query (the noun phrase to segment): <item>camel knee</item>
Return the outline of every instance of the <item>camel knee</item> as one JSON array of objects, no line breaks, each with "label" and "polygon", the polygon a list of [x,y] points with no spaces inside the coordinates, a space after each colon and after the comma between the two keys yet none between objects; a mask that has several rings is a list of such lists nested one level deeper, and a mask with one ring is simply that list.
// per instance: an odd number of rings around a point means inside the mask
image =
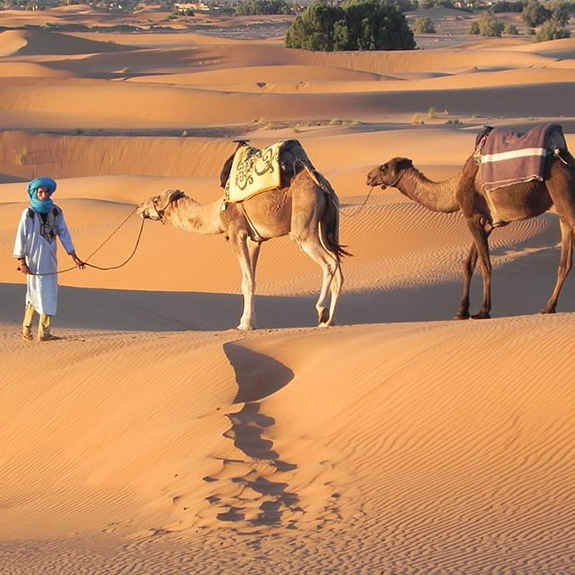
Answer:
[{"label": "camel knee", "polygon": [[255,282],[252,280],[254,279],[246,278],[244,280],[243,278],[241,285],[241,289],[243,294],[253,295],[253,294],[255,290]]}]

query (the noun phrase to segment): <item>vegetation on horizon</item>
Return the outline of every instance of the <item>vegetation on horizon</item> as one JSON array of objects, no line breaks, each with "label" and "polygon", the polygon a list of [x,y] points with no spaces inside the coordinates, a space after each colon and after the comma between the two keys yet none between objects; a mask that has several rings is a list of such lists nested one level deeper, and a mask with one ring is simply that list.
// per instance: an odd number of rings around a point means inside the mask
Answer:
[{"label": "vegetation on horizon", "polygon": [[416,20],[413,26],[413,32],[416,34],[433,34],[437,32],[435,26],[430,18],[424,17],[426,18],[420,18]]},{"label": "vegetation on horizon", "polygon": [[293,7],[283,0],[246,0],[237,4],[234,11],[235,15],[260,15],[283,14],[294,14],[294,10]]},{"label": "vegetation on horizon", "polygon": [[413,34],[404,15],[395,3],[391,4],[380,0],[346,0],[339,5],[332,6],[320,1],[314,3],[296,18],[286,35],[285,44],[287,48],[297,48],[314,51],[371,50],[401,50],[414,49],[416,46]]},{"label": "vegetation on horizon", "polygon": [[570,38],[570,32],[566,27],[562,26],[557,22],[553,20],[548,20],[550,21],[545,22],[537,32],[535,38],[535,42],[541,42],[558,39],[566,38]]},{"label": "vegetation on horizon", "polygon": [[505,26],[505,24],[498,19],[491,11],[486,11],[481,13],[478,19],[470,24],[468,29],[468,33],[485,37],[501,37]]}]

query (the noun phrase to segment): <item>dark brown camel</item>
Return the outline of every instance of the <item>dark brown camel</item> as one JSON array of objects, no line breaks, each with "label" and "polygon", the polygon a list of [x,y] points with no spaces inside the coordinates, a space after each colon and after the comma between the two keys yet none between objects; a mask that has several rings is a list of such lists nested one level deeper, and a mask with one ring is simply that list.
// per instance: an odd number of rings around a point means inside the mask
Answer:
[{"label": "dark brown camel", "polygon": [[572,267],[573,243],[575,227],[575,171],[556,156],[549,156],[545,168],[544,181],[533,181],[499,188],[488,193],[484,191],[480,170],[472,157],[467,160],[461,172],[446,181],[433,182],[414,167],[411,160],[404,158],[396,158],[368,172],[367,184],[371,186],[394,187],[411,199],[431,210],[446,213],[461,211],[465,218],[473,238],[473,242],[464,265],[464,283],[463,294],[455,319],[469,319],[469,295],[472,276],[478,257],[483,279],[483,300],[480,312],[471,317],[478,319],[489,318],[491,309],[491,281],[492,267],[489,253],[488,238],[494,227],[502,226],[512,222],[535,217],[544,213],[554,206],[560,220],[561,240],[561,254],[556,285],[550,298],[542,313],[554,313],[563,284]]}]

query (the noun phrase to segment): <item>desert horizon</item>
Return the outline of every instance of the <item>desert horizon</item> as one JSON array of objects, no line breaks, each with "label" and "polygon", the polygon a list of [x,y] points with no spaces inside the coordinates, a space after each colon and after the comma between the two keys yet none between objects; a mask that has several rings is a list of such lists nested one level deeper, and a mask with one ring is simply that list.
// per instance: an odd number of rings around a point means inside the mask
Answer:
[{"label": "desert horizon", "polygon": [[[464,33],[477,14],[445,8],[419,9],[407,18],[431,17],[438,34],[416,35],[418,50],[326,53],[284,48],[283,38],[294,16],[197,16],[172,18],[167,10],[150,5],[128,14],[101,11],[83,4],[38,11],[0,10],[0,486],[0,574],[272,574],[495,574],[540,575],[572,572],[574,549],[574,405],[575,279],[567,277],[555,314],[541,314],[555,286],[560,256],[560,224],[556,209],[494,230],[490,237],[493,305],[490,319],[454,321],[463,288],[463,268],[473,239],[462,212],[437,213],[423,207],[392,187],[367,186],[367,172],[395,157],[406,158],[431,181],[446,181],[460,173],[484,125],[522,133],[540,124],[561,124],[568,147],[575,150],[575,38],[535,43],[522,27],[518,36],[484,39]],[[322,280],[321,268],[286,236],[263,242],[257,272],[255,331],[237,330],[243,306],[239,261],[223,235],[201,235],[146,219],[138,246],[139,204],[167,190],[179,190],[203,205],[221,201],[220,172],[241,139],[258,148],[296,138],[339,196],[339,242],[353,255],[342,258],[343,284],[334,326],[318,328],[316,306]],[[59,341],[21,341],[26,285],[12,253],[17,224],[28,204],[27,182],[44,175],[58,181],[53,200],[63,210],[79,257],[100,268],[127,264],[116,270],[74,269],[60,276],[58,311],[52,324]],[[481,309],[482,280],[478,268],[471,283],[471,314]],[[59,269],[74,265],[59,245]],[[519,13],[505,14],[502,20],[520,25]]]}]

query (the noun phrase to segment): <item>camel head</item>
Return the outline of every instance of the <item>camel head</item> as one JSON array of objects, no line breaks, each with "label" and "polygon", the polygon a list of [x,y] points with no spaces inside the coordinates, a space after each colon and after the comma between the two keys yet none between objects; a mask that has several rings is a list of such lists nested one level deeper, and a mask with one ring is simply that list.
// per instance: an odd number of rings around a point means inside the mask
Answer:
[{"label": "camel head", "polygon": [[398,182],[406,170],[414,166],[411,160],[406,158],[398,158],[396,157],[386,163],[372,169],[367,176],[367,185],[372,186],[379,186],[383,189],[390,187],[394,187]]},{"label": "camel head", "polygon": [[163,221],[165,212],[175,200],[185,196],[183,192],[179,190],[166,190],[160,194],[147,199],[137,208],[137,214],[143,218],[158,221]]}]

